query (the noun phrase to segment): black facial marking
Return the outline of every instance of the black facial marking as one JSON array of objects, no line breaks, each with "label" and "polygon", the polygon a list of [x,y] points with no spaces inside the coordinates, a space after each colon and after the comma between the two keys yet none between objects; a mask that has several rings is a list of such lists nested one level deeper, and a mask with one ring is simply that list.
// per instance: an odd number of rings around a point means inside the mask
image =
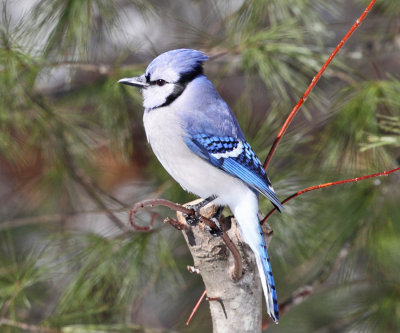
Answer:
[{"label": "black facial marking", "polygon": [[161,105],[156,108],[168,106],[169,105],[178,97],[182,94],[188,84],[194,79],[199,76],[203,74],[203,68],[201,64],[198,64],[191,72],[183,73],[180,78],[178,82],[175,83],[175,86],[173,91],[167,98],[165,102]]},{"label": "black facial marking", "polygon": [[169,105],[178,97],[182,94],[186,87],[186,85],[182,85],[178,83],[176,83],[173,91],[167,98],[165,102],[161,105],[157,107],[164,107]]},{"label": "black facial marking", "polygon": [[200,75],[203,74],[203,68],[201,64],[200,64],[196,66],[193,71],[187,73],[183,73],[181,76],[180,81],[179,79],[178,83],[185,85],[185,86],[195,78]]}]

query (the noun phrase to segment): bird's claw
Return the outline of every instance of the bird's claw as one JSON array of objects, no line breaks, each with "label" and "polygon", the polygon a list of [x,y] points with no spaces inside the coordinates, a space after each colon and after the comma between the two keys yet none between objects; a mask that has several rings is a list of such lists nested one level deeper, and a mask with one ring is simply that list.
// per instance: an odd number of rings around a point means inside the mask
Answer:
[{"label": "bird's claw", "polygon": [[182,214],[186,221],[188,225],[193,226],[197,226],[199,222],[200,213],[199,212],[199,207],[198,209],[197,205],[188,205],[185,207],[193,211],[194,212],[193,214],[189,214],[183,213]]},{"label": "bird's claw", "polygon": [[[200,216],[199,210],[206,204],[210,202],[215,199],[215,196],[210,196],[210,197],[197,204],[193,205],[187,205],[186,207],[194,212],[193,214],[189,214],[183,213],[183,217],[185,218],[187,223],[191,226],[195,226],[199,224]],[[205,230],[208,230],[212,236],[217,237],[221,236],[223,232],[220,224],[219,219],[224,208],[223,206],[220,206],[215,214],[210,218],[215,224],[217,228],[212,228],[208,226],[205,226]]]},{"label": "bird's claw", "polygon": [[222,234],[223,232],[218,218],[212,217],[211,220],[216,224],[217,228],[213,228],[206,226],[206,230],[208,230],[212,236],[217,237],[222,236]]},{"label": "bird's claw", "polygon": [[198,217],[194,215],[190,215],[183,213],[183,217],[184,217],[188,225],[193,226],[197,226],[199,222],[199,218]]}]

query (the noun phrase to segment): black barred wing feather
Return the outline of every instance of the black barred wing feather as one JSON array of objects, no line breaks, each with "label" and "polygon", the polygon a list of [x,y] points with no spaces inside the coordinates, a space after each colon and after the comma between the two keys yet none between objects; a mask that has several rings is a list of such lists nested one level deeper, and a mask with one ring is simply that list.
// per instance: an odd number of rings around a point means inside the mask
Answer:
[{"label": "black barred wing feather", "polygon": [[185,139],[186,144],[194,153],[207,160],[213,165],[231,175],[240,179],[250,187],[261,193],[265,196],[280,210],[284,209],[276,196],[269,180],[261,163],[251,147],[244,139],[240,139],[229,136],[216,136],[205,134],[196,134]]}]

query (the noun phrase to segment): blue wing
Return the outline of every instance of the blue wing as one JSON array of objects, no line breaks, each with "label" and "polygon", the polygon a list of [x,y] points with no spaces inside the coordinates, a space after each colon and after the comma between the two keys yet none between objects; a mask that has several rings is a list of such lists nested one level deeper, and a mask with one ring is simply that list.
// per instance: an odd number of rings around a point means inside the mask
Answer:
[{"label": "blue wing", "polygon": [[207,134],[197,134],[189,137],[185,137],[185,142],[189,149],[215,166],[231,175],[240,179],[250,187],[265,195],[280,211],[284,208],[276,196],[269,180],[258,158],[248,143],[243,139],[236,138],[231,136],[215,136]]}]

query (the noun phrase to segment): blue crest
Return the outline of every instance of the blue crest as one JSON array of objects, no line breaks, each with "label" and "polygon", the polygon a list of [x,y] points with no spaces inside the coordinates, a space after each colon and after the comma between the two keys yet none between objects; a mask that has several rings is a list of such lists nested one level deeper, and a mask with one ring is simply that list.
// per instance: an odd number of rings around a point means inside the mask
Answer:
[{"label": "blue crest", "polygon": [[202,52],[191,49],[176,49],[163,53],[154,59],[148,66],[145,73],[146,77],[150,77],[150,80],[153,81],[161,78],[167,76],[166,78],[170,82],[175,82],[179,80],[179,78],[186,74],[194,72],[202,72],[202,63],[210,58]]}]

